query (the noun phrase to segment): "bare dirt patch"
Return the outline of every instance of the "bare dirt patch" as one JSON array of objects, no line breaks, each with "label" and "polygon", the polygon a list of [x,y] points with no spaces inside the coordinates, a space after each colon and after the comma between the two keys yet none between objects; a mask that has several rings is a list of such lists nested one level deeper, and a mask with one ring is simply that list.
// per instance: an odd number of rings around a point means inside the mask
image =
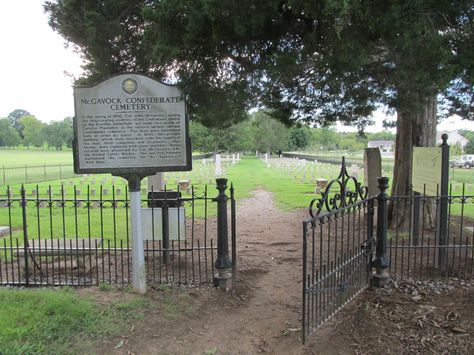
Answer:
[{"label": "bare dirt patch", "polygon": [[226,293],[213,288],[167,289],[153,290],[146,296],[150,303],[143,319],[133,322],[127,332],[118,337],[101,342],[97,353],[128,354],[248,354],[265,353],[282,354],[413,353],[473,353],[472,338],[474,327],[474,292],[470,285],[458,283],[441,289],[438,294],[423,286],[400,284],[387,290],[369,290],[365,292],[313,335],[305,346],[301,345],[301,263],[302,221],[306,216],[307,211],[283,212],[275,208],[270,193],[260,190],[251,198],[239,202],[237,212],[238,259],[236,287],[232,292]]}]

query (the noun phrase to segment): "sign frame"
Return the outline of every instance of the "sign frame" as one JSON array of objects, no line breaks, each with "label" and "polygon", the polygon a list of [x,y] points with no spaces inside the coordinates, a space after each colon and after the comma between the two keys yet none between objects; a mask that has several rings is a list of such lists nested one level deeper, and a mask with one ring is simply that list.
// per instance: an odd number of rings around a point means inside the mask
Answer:
[{"label": "sign frame", "polygon": [[[141,73],[126,72],[112,75],[98,82],[87,85],[78,85],[74,86],[74,102],[75,114],[73,118],[74,135],[73,148],[74,172],[77,174],[98,174],[109,173],[116,176],[121,176],[127,178],[133,175],[144,177],[153,175],[159,172],[174,171],[188,171],[192,170],[192,156],[191,139],[189,133],[189,119],[187,110],[186,99],[179,88],[175,85],[164,83],[149,76]],[[176,88],[183,97],[184,111],[184,127],[185,145],[184,149],[185,157],[185,164],[180,165],[176,165],[137,167],[110,167],[88,168],[84,168],[80,166],[80,156],[78,142],[79,138],[78,117],[76,117],[78,110],[78,99],[76,89],[91,88],[98,86],[109,80],[119,76],[128,76],[143,77],[165,86]]]}]

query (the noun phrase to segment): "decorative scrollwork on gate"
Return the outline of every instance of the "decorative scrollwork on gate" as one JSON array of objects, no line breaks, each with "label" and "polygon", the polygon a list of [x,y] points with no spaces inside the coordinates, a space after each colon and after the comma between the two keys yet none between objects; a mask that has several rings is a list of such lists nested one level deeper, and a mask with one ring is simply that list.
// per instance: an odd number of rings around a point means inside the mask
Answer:
[{"label": "decorative scrollwork on gate", "polygon": [[[324,209],[329,212],[337,210],[351,205],[355,203],[360,199],[363,200],[367,198],[368,194],[368,190],[367,186],[362,186],[354,176],[350,176],[348,172],[344,155],[342,159],[341,169],[339,175],[334,179],[329,182],[325,189],[321,194],[321,197],[316,198],[311,201],[309,207],[309,213],[313,218],[321,213]],[[352,186],[355,190],[352,190],[348,187]]]}]

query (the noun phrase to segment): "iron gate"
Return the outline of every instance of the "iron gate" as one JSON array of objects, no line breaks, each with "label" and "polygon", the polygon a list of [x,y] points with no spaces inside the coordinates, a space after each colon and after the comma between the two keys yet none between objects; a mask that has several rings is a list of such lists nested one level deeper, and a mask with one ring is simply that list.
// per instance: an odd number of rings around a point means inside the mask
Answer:
[{"label": "iron gate", "polygon": [[373,221],[375,198],[368,198],[367,188],[359,183],[356,178],[348,175],[344,158],[339,175],[327,185],[319,198],[312,200],[309,208],[310,218],[303,222],[303,285],[302,308],[302,338],[304,343],[307,337],[352,299],[369,286],[369,279],[374,241]]}]

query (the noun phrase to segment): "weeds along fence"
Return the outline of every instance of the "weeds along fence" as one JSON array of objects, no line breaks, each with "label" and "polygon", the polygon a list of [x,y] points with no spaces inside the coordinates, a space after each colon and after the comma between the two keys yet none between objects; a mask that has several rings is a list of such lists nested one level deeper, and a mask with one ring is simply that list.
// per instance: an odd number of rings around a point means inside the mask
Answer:
[{"label": "weeds along fence", "polygon": [[[60,285],[84,286],[105,283],[128,285],[131,281],[131,246],[130,207],[127,192],[121,197],[114,188],[109,195],[104,195],[104,188],[100,188],[97,196],[92,196],[89,188],[84,197],[79,198],[75,187],[72,194],[66,194],[63,189],[60,195],[55,195],[50,191],[47,196],[27,198],[23,188],[20,196],[12,196],[8,193],[0,199],[0,284],[33,286]],[[151,198],[142,200],[142,223],[144,231],[144,246],[146,264],[147,282],[152,287],[162,284],[212,284],[215,269],[217,225],[215,197],[217,193],[214,187],[205,186],[197,192],[192,186],[186,191],[166,190],[152,194]],[[235,208],[234,189],[231,185],[229,193],[229,234],[231,238],[232,259],[235,267]]]},{"label": "weeds along fence", "polygon": [[[7,166],[3,165],[1,168],[1,173],[0,180],[3,185],[26,183],[43,182],[47,181],[67,179],[79,176],[74,173],[74,168],[73,164],[63,164],[60,163],[56,164],[33,164],[31,165],[27,164],[19,166]],[[193,160],[197,160],[209,158],[213,156],[213,153],[204,153],[206,154],[193,155]]]}]

